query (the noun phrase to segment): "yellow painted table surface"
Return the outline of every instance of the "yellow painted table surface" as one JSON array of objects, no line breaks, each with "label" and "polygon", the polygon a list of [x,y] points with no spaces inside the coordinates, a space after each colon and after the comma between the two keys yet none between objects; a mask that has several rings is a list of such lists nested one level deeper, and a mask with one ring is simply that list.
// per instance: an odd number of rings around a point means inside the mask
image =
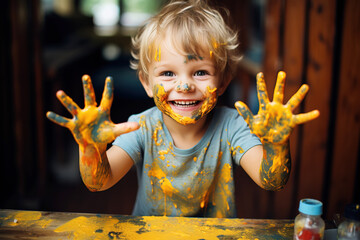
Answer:
[{"label": "yellow painted table surface", "polygon": [[53,212],[31,211],[7,210],[0,210],[0,239],[197,239],[292,239],[294,225],[292,220],[239,219],[200,218],[180,217],[142,217],[119,215]]}]

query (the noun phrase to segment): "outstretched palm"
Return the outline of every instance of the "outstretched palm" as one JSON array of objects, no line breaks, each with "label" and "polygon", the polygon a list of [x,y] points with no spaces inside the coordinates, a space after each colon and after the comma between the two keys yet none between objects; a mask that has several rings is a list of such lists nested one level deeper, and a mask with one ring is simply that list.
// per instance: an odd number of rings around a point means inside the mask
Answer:
[{"label": "outstretched palm", "polygon": [[273,101],[271,103],[269,100],[263,75],[262,73],[257,74],[257,91],[259,103],[259,109],[258,114],[254,116],[245,103],[239,101],[234,104],[240,114],[242,115],[253,133],[257,135],[262,141],[269,142],[276,144],[280,144],[286,142],[290,135],[292,130],[296,125],[301,124],[319,117],[319,110],[314,110],[310,112],[296,115],[291,112],[298,106],[305,96],[309,88],[306,84],[302,85],[300,89],[290,99],[284,106],[283,104],[285,77],[285,72],[280,71],[278,75],[274,93]]},{"label": "outstretched palm", "polygon": [[128,132],[137,128],[135,125],[128,125],[132,123],[120,124],[114,124],[110,118],[110,110],[113,99],[113,85],[112,78],[108,77],[106,79],[104,91],[100,105],[98,107],[95,98],[95,94],[90,77],[87,74],[82,77],[83,84],[85,107],[82,109],[68,96],[61,90],[56,93],[59,100],[73,116],[73,119],[66,118],[52,112],[48,112],[47,116],[49,119],[57,124],[67,128],[71,131],[75,139],[80,146],[84,147],[89,144],[93,144],[99,147],[104,146],[115,139],[117,135]]}]

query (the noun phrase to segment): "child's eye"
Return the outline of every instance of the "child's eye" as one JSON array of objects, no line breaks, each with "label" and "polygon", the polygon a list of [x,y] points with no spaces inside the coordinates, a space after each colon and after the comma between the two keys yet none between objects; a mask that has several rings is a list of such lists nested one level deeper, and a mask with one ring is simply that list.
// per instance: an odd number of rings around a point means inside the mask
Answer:
[{"label": "child's eye", "polygon": [[174,75],[174,73],[170,71],[165,71],[161,73],[161,76],[169,77],[173,77]]},{"label": "child's eye", "polygon": [[193,75],[198,76],[204,76],[208,75],[208,72],[204,70],[200,70],[194,73],[196,74]]}]

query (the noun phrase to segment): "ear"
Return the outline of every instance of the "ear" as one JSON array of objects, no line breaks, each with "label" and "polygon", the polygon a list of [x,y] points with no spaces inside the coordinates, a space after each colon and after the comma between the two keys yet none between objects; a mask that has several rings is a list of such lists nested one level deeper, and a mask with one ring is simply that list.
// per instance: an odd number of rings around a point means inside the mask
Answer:
[{"label": "ear", "polygon": [[221,96],[226,90],[228,86],[232,79],[232,78],[231,74],[225,74],[223,77],[222,81],[218,89],[219,89],[218,92],[218,96]]},{"label": "ear", "polygon": [[149,97],[152,98],[153,96],[152,86],[150,85],[149,80],[147,77],[146,78],[141,70],[139,73],[139,77],[140,81],[146,92]]}]

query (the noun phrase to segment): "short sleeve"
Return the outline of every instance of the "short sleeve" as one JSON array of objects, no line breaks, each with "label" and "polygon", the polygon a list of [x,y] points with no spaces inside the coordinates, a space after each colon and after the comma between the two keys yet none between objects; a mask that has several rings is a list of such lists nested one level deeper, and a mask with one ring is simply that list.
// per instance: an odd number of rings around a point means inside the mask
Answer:
[{"label": "short sleeve", "polygon": [[[142,136],[141,132],[141,128],[138,130],[118,136],[114,141],[112,145],[122,148],[127,154],[131,157],[135,164],[140,164],[138,163],[142,160],[143,144],[144,138],[140,136]],[[129,117],[128,121],[131,122],[139,122],[139,117],[134,115]]]},{"label": "short sleeve", "polygon": [[239,165],[242,157],[248,150],[257,145],[261,145],[261,141],[255,134],[251,133],[250,129],[245,121],[241,115],[234,111],[232,116],[228,118],[227,124],[226,129],[227,127],[228,140],[230,145],[233,152],[233,158],[235,163]]}]

